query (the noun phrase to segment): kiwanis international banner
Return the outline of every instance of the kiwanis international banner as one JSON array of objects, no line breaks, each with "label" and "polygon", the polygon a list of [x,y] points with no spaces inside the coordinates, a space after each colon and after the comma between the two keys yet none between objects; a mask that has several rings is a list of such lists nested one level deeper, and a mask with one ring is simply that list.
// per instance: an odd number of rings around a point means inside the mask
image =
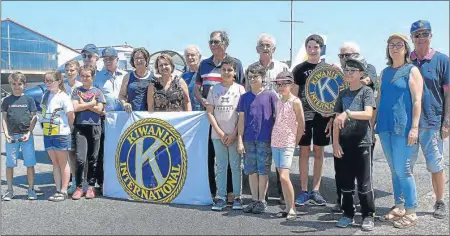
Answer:
[{"label": "kiwanis international banner", "polygon": [[209,187],[207,160],[209,124],[205,112],[134,112],[130,113],[122,112],[109,112],[105,120],[104,171],[104,183],[103,194],[107,197],[151,202],[205,205],[212,203]]}]

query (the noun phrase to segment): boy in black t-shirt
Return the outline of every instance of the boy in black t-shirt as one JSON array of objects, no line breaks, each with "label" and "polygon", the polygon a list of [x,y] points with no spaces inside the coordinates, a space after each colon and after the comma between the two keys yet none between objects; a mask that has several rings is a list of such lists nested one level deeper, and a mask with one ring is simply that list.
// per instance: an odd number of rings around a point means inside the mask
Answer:
[{"label": "boy in black t-shirt", "polygon": [[373,230],[374,224],[375,207],[374,202],[374,195],[372,187],[371,153],[372,137],[370,122],[375,105],[375,101],[372,89],[360,83],[360,78],[364,76],[368,65],[360,55],[359,57],[347,59],[343,68],[345,81],[349,83],[350,87],[342,91],[337,98],[334,110],[336,114],[333,127],[333,149],[335,158],[340,158],[343,163],[336,168],[336,174],[340,180],[340,186],[342,194],[342,208],[344,212],[343,217],[338,221],[336,226],[344,228],[354,223],[354,207],[353,203],[354,187],[354,183],[356,178],[358,195],[360,200],[362,217],[363,217],[362,230],[367,231]]},{"label": "boy in black t-shirt", "polygon": [[[318,35],[311,35],[305,40],[305,45],[308,56],[308,60],[294,67],[293,73],[297,91],[291,92],[299,97],[303,105],[305,120],[305,131],[299,143],[300,147],[300,158],[299,165],[301,184],[301,191],[295,202],[296,205],[303,205],[307,203],[322,206],[326,206],[326,201],[319,192],[322,174],[324,154],[324,147],[330,144],[330,139],[332,122],[330,121],[330,117],[323,116],[311,108],[306,98],[305,89],[305,84],[308,77],[320,62],[320,56],[324,45],[324,41],[322,37]],[[313,174],[313,190],[308,194],[308,175],[311,140],[313,140],[314,169]]]},{"label": "boy in black t-shirt", "polygon": [[35,200],[37,198],[34,188],[34,167],[36,164],[36,160],[34,146],[34,141],[32,132],[35,126],[37,120],[36,113],[37,109],[33,98],[24,94],[23,91],[26,86],[26,78],[21,72],[15,72],[8,76],[8,81],[12,89],[12,94],[4,99],[1,106],[3,127],[6,143],[6,152],[7,156],[6,165],[6,175],[8,188],[1,200],[10,201],[14,196],[12,184],[13,178],[13,168],[17,166],[17,160],[20,155],[20,149],[22,153],[24,164],[27,168],[27,175],[29,187],[28,192],[28,200]]}]

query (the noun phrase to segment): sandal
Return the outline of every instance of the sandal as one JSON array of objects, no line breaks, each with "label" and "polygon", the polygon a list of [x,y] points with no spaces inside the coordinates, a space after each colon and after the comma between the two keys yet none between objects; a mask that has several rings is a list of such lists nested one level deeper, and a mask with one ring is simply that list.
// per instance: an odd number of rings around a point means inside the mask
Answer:
[{"label": "sandal", "polygon": [[282,211],[278,212],[275,216],[277,218],[283,218],[287,217],[288,213],[284,211]]},{"label": "sandal", "polygon": [[389,221],[391,222],[399,220],[403,217],[405,216],[406,210],[401,210],[398,208],[395,207],[395,206],[391,208],[391,210],[387,214],[380,218],[383,221]]},{"label": "sandal", "polygon": [[400,219],[394,222],[393,224],[395,228],[404,229],[408,228],[412,226],[416,225],[418,217],[416,215],[415,218],[410,214],[404,216]]},{"label": "sandal", "polygon": [[53,201],[56,202],[58,202],[66,200],[68,198],[68,194],[64,192],[60,192],[54,199]]},{"label": "sandal", "polygon": [[291,221],[296,220],[297,218],[297,214],[294,212],[295,213],[289,212],[286,217],[286,220]]},{"label": "sandal", "polygon": [[55,193],[47,199],[49,200],[47,201],[53,201],[58,197],[60,193],[58,192]]}]

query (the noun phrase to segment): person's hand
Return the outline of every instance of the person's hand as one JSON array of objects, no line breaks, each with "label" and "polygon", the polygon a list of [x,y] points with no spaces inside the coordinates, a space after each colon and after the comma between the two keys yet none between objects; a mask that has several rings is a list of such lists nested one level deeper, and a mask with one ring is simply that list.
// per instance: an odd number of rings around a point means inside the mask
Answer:
[{"label": "person's hand", "polygon": [[13,137],[9,136],[10,135],[5,132],[5,137],[7,142],[10,143],[11,143],[13,139],[11,138]]},{"label": "person's hand", "polygon": [[417,144],[418,136],[418,128],[416,127],[412,127],[410,131],[408,137],[408,146],[412,146],[416,144]]},{"label": "person's hand", "polygon": [[126,103],[123,104],[123,107],[125,111],[129,113],[133,111],[132,110],[131,104],[126,102]]},{"label": "person's hand", "polygon": [[243,143],[240,141],[238,141],[237,146],[237,152],[241,155],[243,156],[245,153],[245,149]]},{"label": "person's hand", "polygon": [[348,113],[344,112],[342,113],[336,117],[334,121],[334,125],[338,127],[340,129],[344,128],[345,124],[346,121],[348,117],[347,118],[347,114]]},{"label": "person's hand", "polygon": [[341,146],[339,145],[341,144],[336,143],[334,144],[333,145],[333,152],[334,156],[338,158],[342,158],[342,157],[344,154]]},{"label": "person's hand", "polygon": [[326,137],[330,137],[332,133],[333,121],[333,119],[330,119],[327,124],[325,131]]},{"label": "person's hand", "polygon": [[369,85],[372,83],[371,79],[369,77],[365,77],[365,78],[360,80],[361,84],[368,86]]},{"label": "person's hand", "polygon": [[234,134],[230,134],[232,135],[228,135],[225,143],[225,146],[229,147],[230,146],[234,143],[236,139],[236,135]]},{"label": "person's hand", "polygon": [[24,142],[28,141],[31,133],[29,130],[28,132],[23,135],[25,136],[22,136],[21,140],[22,138],[22,142]]},{"label": "person's hand", "polygon": [[441,132],[441,136],[442,140],[444,140],[449,137],[449,125],[444,124],[443,126],[442,124]]}]

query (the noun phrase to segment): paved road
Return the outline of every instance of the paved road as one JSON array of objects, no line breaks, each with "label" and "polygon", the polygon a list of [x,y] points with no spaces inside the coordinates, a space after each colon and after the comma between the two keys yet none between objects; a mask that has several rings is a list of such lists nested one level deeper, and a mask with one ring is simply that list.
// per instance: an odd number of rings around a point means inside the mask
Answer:
[{"label": "paved road", "polygon": [[[35,139],[38,163],[36,167],[36,185],[39,199],[35,201],[26,201],[26,171],[21,162],[15,172],[14,187],[17,198],[10,202],[1,202],[1,234],[147,234],[261,234],[294,235],[302,234],[329,235],[381,234],[385,235],[398,234],[414,234],[423,235],[432,234],[449,235],[448,217],[442,220],[436,220],[432,217],[433,197],[430,174],[426,171],[426,167],[422,155],[414,170],[418,188],[419,204],[418,213],[420,221],[417,226],[412,229],[402,230],[395,229],[390,224],[377,221],[375,231],[369,233],[360,231],[358,225],[345,229],[339,229],[335,227],[336,221],[340,218],[340,214],[332,214],[330,210],[335,202],[335,191],[333,161],[330,146],[326,150],[326,155],[324,163],[324,176],[322,180],[321,192],[330,203],[325,207],[298,207],[299,219],[293,222],[287,222],[283,219],[276,219],[270,216],[280,210],[276,198],[271,197],[267,214],[260,215],[246,214],[228,209],[223,212],[212,212],[209,206],[165,205],[124,201],[99,197],[93,200],[68,201],[56,203],[45,200],[54,192],[51,163],[43,148],[42,136],[37,135]],[[393,199],[389,168],[382,153],[381,149],[378,144],[375,151],[373,174],[376,201],[377,215],[384,215],[393,204]],[[1,175],[2,193],[6,190],[4,145],[2,140]],[[296,189],[299,190],[298,158],[294,158],[292,177]],[[244,199],[248,203],[249,195],[247,179],[244,179]],[[445,164],[448,171],[448,161],[449,145],[448,140],[445,145]],[[274,169],[272,166],[271,186],[274,186],[275,176]],[[275,188],[271,188],[270,196],[275,196]],[[362,221],[358,215],[355,220],[358,224]],[[447,187],[446,196],[447,204],[449,199]],[[311,157],[310,169],[312,174],[312,159]],[[39,127],[35,133],[40,133]]]}]

